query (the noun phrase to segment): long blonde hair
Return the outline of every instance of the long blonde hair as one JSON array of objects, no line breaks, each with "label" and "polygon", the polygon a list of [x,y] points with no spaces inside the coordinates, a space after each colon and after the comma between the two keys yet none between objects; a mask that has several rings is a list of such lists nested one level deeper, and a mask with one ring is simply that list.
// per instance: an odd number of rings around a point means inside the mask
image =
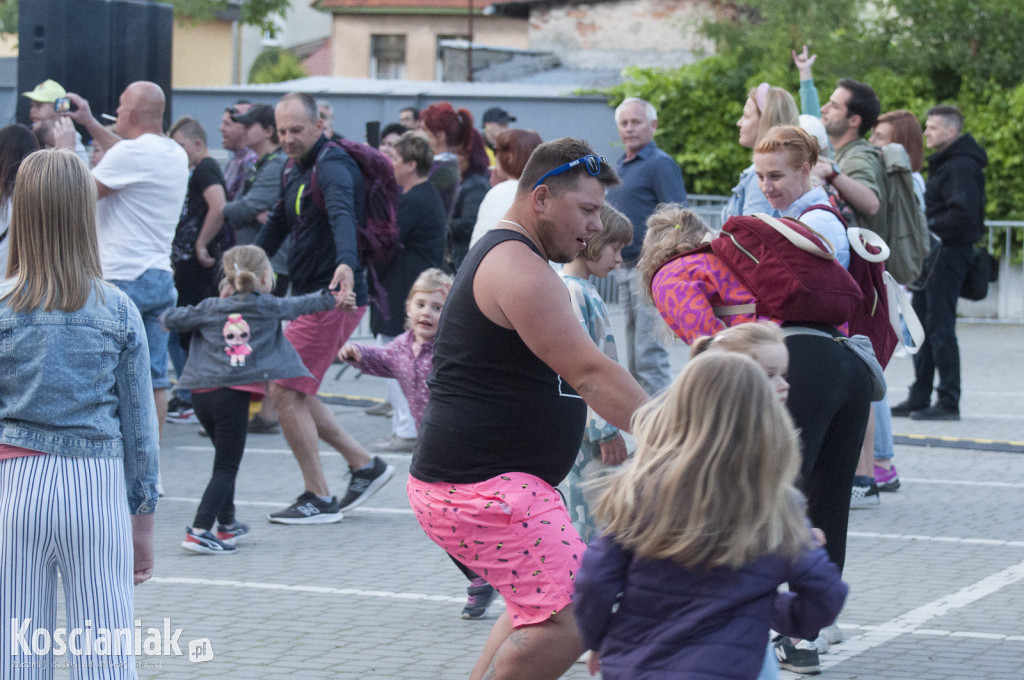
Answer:
[{"label": "long blonde hair", "polygon": [[668,261],[698,246],[707,238],[714,236],[714,232],[710,227],[699,215],[680,204],[660,204],[647,221],[647,230],[639,259],[636,265],[646,296],[652,300],[651,284],[656,274]]},{"label": "long blonde hair", "polygon": [[811,543],[802,496],[794,485],[800,462],[797,433],[788,414],[773,391],[762,368],[753,360],[738,353],[711,352],[691,360],[669,388],[636,412],[633,423],[637,449],[634,462],[621,473],[610,477],[595,507],[598,518],[607,524],[607,531],[618,544],[644,558],[670,560],[689,568],[740,567],[763,555],[774,554],[794,558]]},{"label": "long blonde hair", "polygon": [[6,276],[15,279],[14,287],[3,298],[10,309],[16,312],[28,312],[41,306],[46,311],[73,312],[83,308],[94,289],[101,295],[102,275],[98,252],[95,218],[97,192],[95,183],[86,165],[71,150],[41,150],[28,155],[22,162],[14,185],[10,227],[10,250]]}]

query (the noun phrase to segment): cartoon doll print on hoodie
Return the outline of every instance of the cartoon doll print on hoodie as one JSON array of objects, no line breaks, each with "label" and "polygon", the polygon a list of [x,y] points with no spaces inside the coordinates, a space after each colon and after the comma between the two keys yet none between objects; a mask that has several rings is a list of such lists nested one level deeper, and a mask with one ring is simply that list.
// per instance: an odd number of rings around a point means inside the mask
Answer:
[{"label": "cartoon doll print on hoodie", "polygon": [[235,313],[229,315],[223,329],[223,336],[227,345],[224,351],[230,358],[230,366],[245,366],[247,356],[252,353],[252,349],[248,341],[250,337],[250,327],[241,314]]}]

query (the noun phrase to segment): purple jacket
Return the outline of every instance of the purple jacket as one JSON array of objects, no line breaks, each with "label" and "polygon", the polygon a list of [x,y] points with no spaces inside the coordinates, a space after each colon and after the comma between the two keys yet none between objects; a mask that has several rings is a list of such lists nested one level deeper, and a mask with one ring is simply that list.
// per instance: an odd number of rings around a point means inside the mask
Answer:
[{"label": "purple jacket", "polygon": [[[737,570],[721,568],[706,572],[690,570],[670,561],[636,558],[604,535],[590,542],[575,580],[575,615],[585,647],[600,650],[604,680],[670,680],[756,679],[764,661],[770,627],[780,633],[813,640],[821,628],[831,623],[841,610],[848,589],[821,547],[802,554],[794,563],[775,556],[763,557]],[[779,585],[788,581],[790,592],[776,592]]]},{"label": "purple jacket", "polygon": [[433,341],[424,342],[418,354],[414,351],[414,338],[412,330],[407,330],[383,347],[374,347],[360,344],[361,360],[348,362],[365,374],[396,379],[409,405],[417,430],[422,420],[429,396],[426,379],[432,369]]}]

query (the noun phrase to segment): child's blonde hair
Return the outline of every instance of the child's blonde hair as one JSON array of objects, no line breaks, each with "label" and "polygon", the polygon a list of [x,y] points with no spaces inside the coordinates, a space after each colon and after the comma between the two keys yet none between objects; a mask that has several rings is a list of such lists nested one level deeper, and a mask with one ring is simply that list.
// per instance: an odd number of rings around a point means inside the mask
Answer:
[{"label": "child's blonde hair", "polygon": [[651,290],[652,281],[659,270],[670,260],[681,254],[700,246],[704,241],[714,236],[714,232],[708,224],[694,212],[679,204],[661,204],[647,221],[647,230],[637,267],[646,296],[653,300]]},{"label": "child's blonde hair", "polygon": [[712,336],[706,336],[696,339],[691,347],[691,359],[710,350],[721,350],[739,353],[756,359],[755,352],[758,347],[770,344],[785,344],[785,335],[778,325],[768,322],[749,322],[727,328]]},{"label": "child's blonde hair", "polygon": [[407,303],[411,300],[414,294],[419,293],[429,294],[440,291],[446,298],[453,282],[452,277],[441,270],[437,268],[430,268],[421,272],[413,284],[407,297]]},{"label": "child's blonde hair", "polygon": [[253,245],[240,245],[231,248],[225,252],[222,259],[223,279],[221,286],[228,285],[234,292],[247,293],[255,291],[264,273],[272,270],[270,261],[263,249]]},{"label": "child's blonde hair", "polygon": [[753,360],[739,353],[711,352],[691,360],[669,388],[637,411],[633,421],[637,450],[633,464],[610,478],[594,510],[616,542],[642,558],[671,560],[689,568],[740,567],[763,555],[776,554],[793,559],[812,542],[801,495],[794,485],[800,462],[798,439],[792,421],[767,380],[763,369]]},{"label": "child's blonde hair", "polygon": [[600,211],[600,217],[602,224],[602,230],[596,235],[587,241],[587,244],[578,256],[592,262],[600,259],[600,252],[608,244],[620,244],[627,245],[632,242],[633,234],[633,227],[628,217],[610,205],[605,202]]}]

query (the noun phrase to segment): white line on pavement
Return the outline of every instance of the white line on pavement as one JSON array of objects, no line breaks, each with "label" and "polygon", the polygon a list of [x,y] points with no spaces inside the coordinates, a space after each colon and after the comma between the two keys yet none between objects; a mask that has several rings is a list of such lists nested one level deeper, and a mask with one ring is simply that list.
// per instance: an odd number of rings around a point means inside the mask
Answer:
[{"label": "white line on pavement", "polygon": [[[414,514],[412,509],[390,508],[360,506],[346,512],[346,514],[364,512],[368,513],[389,514],[406,514],[410,515]],[[235,505],[257,507],[271,507],[280,508],[289,506],[289,501],[269,502],[247,501],[234,500]],[[177,497],[165,497],[160,497],[160,502],[183,502],[198,505],[201,499],[197,498]]]},{"label": "white line on pavement", "polygon": [[959,480],[948,480],[925,478],[905,478],[901,480],[910,483],[940,485],[963,486],[998,488],[1024,489],[1024,483],[1001,482],[981,481]]},{"label": "white line on pavement", "polygon": [[1005,547],[1024,547],[1024,541],[1011,541],[994,539],[950,537],[940,536],[911,535],[888,533],[879,533],[850,531],[847,536],[853,538],[884,539],[944,543],[955,543],[969,545],[979,545]]},{"label": "white line on pavement", "polygon": [[382,598],[387,599],[429,601],[449,603],[465,603],[465,597],[455,597],[414,593],[401,593],[397,592],[314,586],[307,586],[260,582],[178,577],[154,577],[149,581],[153,583],[215,587],[225,587],[296,592],[333,595]]},{"label": "white line on pavement", "polygon": [[[856,643],[848,645],[847,649],[837,648],[837,658],[827,660],[821,665],[827,668],[838,664],[863,652],[882,645],[903,634],[912,634],[916,631],[922,629],[927,622],[974,603],[1007,587],[1024,580],[1024,560],[1003,570],[965,587],[956,592],[939,598],[907,612],[878,626],[861,626],[862,633],[849,641]],[[975,637],[981,634],[969,634],[960,636]]]}]

